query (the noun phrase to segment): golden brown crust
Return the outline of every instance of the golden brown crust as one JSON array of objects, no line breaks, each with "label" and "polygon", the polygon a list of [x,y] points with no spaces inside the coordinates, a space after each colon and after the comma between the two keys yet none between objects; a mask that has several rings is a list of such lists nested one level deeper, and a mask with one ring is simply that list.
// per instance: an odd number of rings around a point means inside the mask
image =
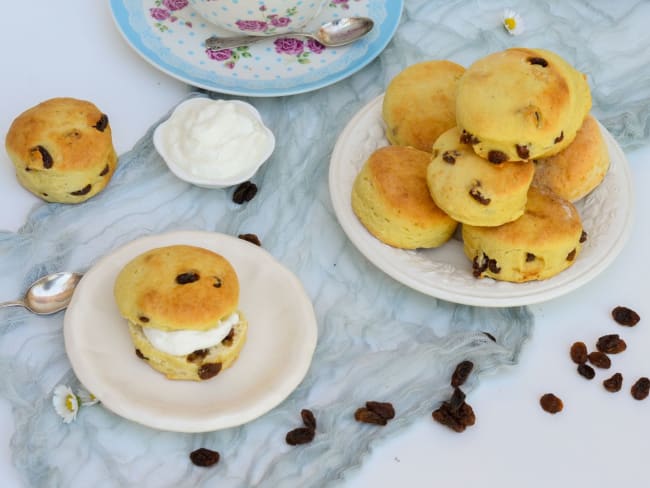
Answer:
[{"label": "golden brown crust", "polygon": [[215,326],[219,320],[229,315],[237,309],[239,296],[239,284],[235,270],[223,256],[209,250],[193,246],[183,245],[174,245],[150,250],[138,256],[124,266],[117,277],[114,287],[114,294],[121,314],[131,322],[163,330],[206,330]]},{"label": "golden brown crust", "polygon": [[41,103],[25,111],[14,120],[6,136],[5,147],[15,167],[18,181],[32,193],[49,202],[79,203],[95,195],[106,186],[117,166],[117,158],[112,143],[112,135],[108,118],[91,102],[70,98],[54,98]]},{"label": "golden brown crust", "polygon": [[450,61],[442,60],[434,60],[419,63],[409,66],[392,79],[386,90],[382,108],[382,117],[386,124],[386,135],[391,144],[407,146],[411,146],[424,151],[431,152],[432,145],[439,135],[456,125],[456,93],[458,80],[464,71],[464,67]]}]

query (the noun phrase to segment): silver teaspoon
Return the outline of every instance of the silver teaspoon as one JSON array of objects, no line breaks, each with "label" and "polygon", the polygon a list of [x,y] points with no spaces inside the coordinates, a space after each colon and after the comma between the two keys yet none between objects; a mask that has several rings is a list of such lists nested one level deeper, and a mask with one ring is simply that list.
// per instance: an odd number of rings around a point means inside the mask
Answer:
[{"label": "silver teaspoon", "polygon": [[353,42],[361,38],[371,31],[374,26],[373,20],[365,17],[351,17],[347,18],[340,18],[324,24],[315,32],[311,33],[307,32],[292,32],[262,36],[224,37],[211,36],[205,40],[206,47],[212,50],[218,50],[248,45],[280,37],[290,37],[295,36],[308,37],[316,40],[326,46],[331,47],[336,47],[345,45]]},{"label": "silver teaspoon", "polygon": [[53,274],[47,275],[39,279],[32,284],[27,291],[23,299],[9,302],[0,303],[0,308],[15,306],[21,306],[36,314],[51,314],[59,311],[65,309],[68,305],[71,299],[75,288],[82,276],[81,274],[72,272],[59,272]]}]

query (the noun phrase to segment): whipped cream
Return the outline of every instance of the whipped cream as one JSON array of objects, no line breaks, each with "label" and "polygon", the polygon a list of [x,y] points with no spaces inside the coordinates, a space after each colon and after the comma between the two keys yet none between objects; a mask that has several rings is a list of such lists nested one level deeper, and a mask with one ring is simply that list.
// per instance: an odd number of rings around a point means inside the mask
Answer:
[{"label": "whipped cream", "polygon": [[220,343],[229,333],[233,326],[239,322],[239,314],[235,312],[220,321],[214,327],[204,331],[187,330],[169,331],[165,331],[148,327],[142,327],[143,333],[152,345],[157,349],[168,354],[181,356],[189,354],[194,351],[201,349],[206,349]]},{"label": "whipped cream", "polygon": [[214,100],[203,98],[193,98],[179,105],[168,120],[160,126],[159,142],[164,157],[194,177],[208,179],[226,179],[254,171],[270,154],[275,144],[273,135],[269,129],[265,127],[255,109],[246,103],[238,101]]}]

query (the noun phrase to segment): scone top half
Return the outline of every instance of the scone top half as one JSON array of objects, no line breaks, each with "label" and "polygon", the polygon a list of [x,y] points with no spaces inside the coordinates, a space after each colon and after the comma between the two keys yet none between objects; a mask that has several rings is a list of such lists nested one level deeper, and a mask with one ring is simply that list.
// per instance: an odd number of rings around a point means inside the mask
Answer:
[{"label": "scone top half", "polygon": [[586,77],[555,53],[541,49],[511,48],[480,59],[468,68],[459,81],[456,103],[456,113],[458,126],[480,156],[494,163],[509,161],[533,159],[558,153],[572,141],[591,107],[591,96]]},{"label": "scone top half", "polygon": [[228,317],[237,310],[239,297],[239,282],[235,271],[231,265],[223,256],[206,249],[185,245],[176,245],[153,249],[138,256],[126,265],[119,274],[115,282],[114,293],[121,314],[132,323],[165,331],[189,330],[204,331],[215,327],[220,320]]}]

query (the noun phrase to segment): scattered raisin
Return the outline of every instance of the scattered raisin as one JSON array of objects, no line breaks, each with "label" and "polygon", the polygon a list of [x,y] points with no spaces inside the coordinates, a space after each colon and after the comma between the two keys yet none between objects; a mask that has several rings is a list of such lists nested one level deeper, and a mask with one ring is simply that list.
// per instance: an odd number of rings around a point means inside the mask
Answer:
[{"label": "scattered raisin", "polygon": [[462,132],[460,138],[460,143],[471,145],[474,145],[479,143],[480,142],[478,138],[465,130],[462,130]]},{"label": "scattered raisin", "polygon": [[238,204],[242,204],[251,200],[254,198],[257,192],[257,186],[253,183],[249,181],[240,184],[235,190],[232,198],[233,202]]},{"label": "scattered raisin", "polygon": [[82,196],[87,194],[91,191],[92,187],[92,185],[91,184],[87,184],[86,186],[79,190],[77,190],[69,193],[72,195],[77,196]]},{"label": "scattered raisin", "polygon": [[543,394],[540,400],[540,404],[543,410],[551,414],[555,414],[563,410],[563,403],[561,399],[551,393]]},{"label": "scattered raisin", "polygon": [[587,241],[588,235],[584,230],[582,230],[581,235],[579,239],[579,243],[583,243]]},{"label": "scattered raisin", "polygon": [[643,400],[649,396],[650,390],[650,379],[646,377],[641,377],[635,382],[631,388],[631,393],[633,397],[637,400]]},{"label": "scattered raisin", "polygon": [[463,385],[469,376],[474,366],[473,362],[468,360],[464,360],[459,363],[456,367],[452,375],[451,382],[451,387],[457,387]]},{"label": "scattered raisin", "polygon": [[564,134],[562,130],[560,134],[560,135],[554,139],[554,143],[556,144],[560,142],[564,139]]},{"label": "scattered raisin", "polygon": [[199,368],[197,373],[199,378],[202,380],[206,380],[211,378],[217,375],[220,371],[222,367],[222,363],[208,363],[204,364]]},{"label": "scattered raisin", "polygon": [[587,362],[588,356],[588,351],[586,346],[584,342],[578,342],[580,341],[574,343],[571,347],[570,351],[570,355],[573,362],[577,364],[583,364]]},{"label": "scattered raisin", "polygon": [[539,57],[531,57],[526,60],[532,65],[539,65],[543,67],[547,67],[548,66],[548,62],[543,58]]},{"label": "scattered raisin", "polygon": [[109,164],[108,163],[100,173],[99,176],[104,176],[109,173],[110,168]]},{"label": "scattered raisin", "polygon": [[484,197],[479,189],[480,185],[481,187],[480,182],[470,189],[469,194],[471,197],[479,203],[486,206],[490,204],[491,200],[492,199]]},{"label": "scattered raisin", "polygon": [[301,412],[301,416],[304,426],[313,430],[317,429],[316,428],[316,420],[314,415],[312,411],[308,409],[302,409]]},{"label": "scattered raisin", "polygon": [[285,439],[286,443],[290,445],[294,445],[305,444],[310,442],[314,439],[315,433],[314,429],[306,427],[302,427],[291,430],[287,433]]},{"label": "scattered raisin", "polygon": [[151,320],[146,316],[139,316],[138,318],[140,322],[147,323]]},{"label": "scattered raisin", "polygon": [[209,354],[209,350],[207,349],[198,349],[187,355],[186,360],[189,362],[197,362],[203,359]]},{"label": "scattered raisin", "polygon": [[200,278],[199,274],[195,272],[185,272],[187,273],[182,273],[176,276],[175,280],[177,284],[178,284],[182,285],[191,283],[199,280]]},{"label": "scattered raisin", "polygon": [[454,388],[454,392],[448,402],[450,409],[455,412],[460,408],[465,401],[466,397],[465,393],[459,388]]},{"label": "scattered raisin", "polygon": [[574,249],[567,255],[566,260],[568,261],[572,261],[575,259],[576,253],[576,249]]},{"label": "scattered raisin", "polygon": [[620,338],[618,334],[609,334],[599,338],[596,344],[596,348],[601,352],[609,354],[616,354],[624,351],[627,346],[624,340]]},{"label": "scattered raisin", "polygon": [[488,262],[488,268],[492,273],[496,274],[500,273],[501,269],[498,265],[497,261],[494,259],[489,259]]},{"label": "scattered raisin", "polygon": [[606,390],[610,392],[619,392],[622,387],[623,378],[621,373],[616,373],[608,379],[603,380],[603,385]]},{"label": "scattered raisin", "polygon": [[106,114],[101,114],[101,116],[97,123],[93,126],[96,129],[101,132],[103,132],[108,126],[108,118]]},{"label": "scattered raisin", "polygon": [[516,150],[519,157],[525,160],[529,159],[529,150],[527,146],[528,145],[516,145]]},{"label": "scattered raisin", "polygon": [[53,165],[53,159],[52,157],[45,147],[38,145],[35,149],[40,153],[44,169],[50,169]]},{"label": "scattered raisin", "polygon": [[640,320],[640,316],[634,311],[626,307],[622,306],[616,306],[612,311],[612,317],[618,324],[631,327],[636,325]]},{"label": "scattered raisin", "polygon": [[456,158],[457,157],[461,154],[457,151],[445,151],[442,156],[443,161],[444,161],[450,164],[455,164]]},{"label": "scattered raisin", "polygon": [[480,262],[478,256],[474,257],[472,265],[473,271],[473,276],[479,278],[482,274],[482,273],[488,269],[488,265],[489,259],[487,255],[484,252]]},{"label": "scattered raisin", "polygon": [[223,339],[222,338],[221,344],[227,347],[231,346],[233,342],[234,336],[234,328],[229,331],[229,332],[227,336]]},{"label": "scattered raisin", "polygon": [[444,402],[438,409],[432,412],[432,416],[434,420],[450,428],[456,432],[463,432],[467,426],[475,425],[475,415],[472,408],[469,404],[464,403],[456,410],[452,410],[448,402]]},{"label": "scattered raisin", "polygon": [[488,160],[492,163],[496,164],[500,164],[508,160],[508,156],[504,153],[500,151],[496,150],[493,150],[488,152]]},{"label": "scattered raisin", "polygon": [[141,359],[144,360],[148,360],[148,358],[137,348],[136,347],[135,352],[136,356]]},{"label": "scattered raisin", "polygon": [[605,353],[598,351],[594,351],[588,354],[589,362],[596,367],[603,369],[609,369],[611,366],[611,361],[609,357]]},{"label": "scattered raisin", "polygon": [[354,416],[355,420],[360,422],[374,424],[383,426],[387,424],[387,419],[375,412],[366,407],[361,407],[356,410]]},{"label": "scattered raisin", "polygon": [[192,463],[198,466],[205,467],[211,466],[217,463],[220,458],[220,454],[216,451],[211,450],[206,448],[200,448],[192,452],[191,452],[189,456]]},{"label": "scattered raisin", "polygon": [[535,260],[536,258],[535,254],[528,252],[526,254],[526,262],[531,262]]},{"label": "scattered raisin", "polygon": [[252,233],[248,233],[246,234],[241,234],[237,237],[243,240],[244,240],[261,247],[261,242],[257,235]]},{"label": "scattered raisin", "polygon": [[593,379],[595,375],[595,371],[592,367],[585,363],[581,363],[583,364],[579,364],[577,370],[579,374],[589,380]]},{"label": "scattered raisin", "polygon": [[222,281],[220,277],[216,276],[213,277],[214,280],[213,287],[218,288],[220,288],[222,285]]},{"label": "scattered raisin", "polygon": [[393,406],[390,402],[386,402],[368,401],[366,404],[366,408],[387,420],[389,420],[395,417],[395,411]]}]

